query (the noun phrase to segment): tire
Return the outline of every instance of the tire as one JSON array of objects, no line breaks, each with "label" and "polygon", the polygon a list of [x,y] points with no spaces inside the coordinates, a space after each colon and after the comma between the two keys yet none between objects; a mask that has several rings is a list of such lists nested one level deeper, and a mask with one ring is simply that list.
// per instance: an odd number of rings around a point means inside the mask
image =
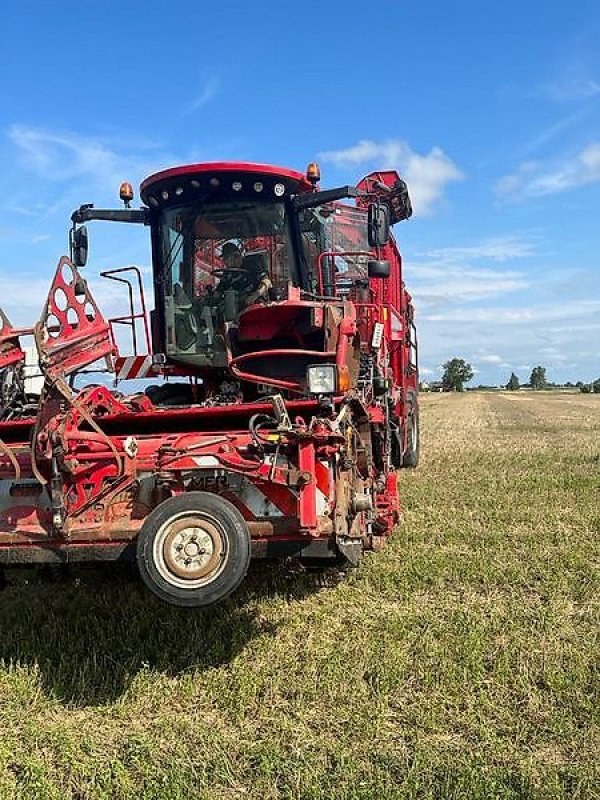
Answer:
[{"label": "tire", "polygon": [[404,454],[402,466],[408,468],[416,468],[419,462],[420,444],[420,434],[419,417],[418,400],[415,392],[409,392],[409,399],[410,409],[407,421],[408,428],[407,435],[407,446]]},{"label": "tire", "polygon": [[148,588],[163,601],[181,607],[199,607],[211,605],[224,599],[238,587],[247,573],[251,553],[250,536],[242,515],[229,501],[217,495],[205,492],[189,492],[166,500],[154,509],[145,520],[137,540],[137,562],[142,579]]}]

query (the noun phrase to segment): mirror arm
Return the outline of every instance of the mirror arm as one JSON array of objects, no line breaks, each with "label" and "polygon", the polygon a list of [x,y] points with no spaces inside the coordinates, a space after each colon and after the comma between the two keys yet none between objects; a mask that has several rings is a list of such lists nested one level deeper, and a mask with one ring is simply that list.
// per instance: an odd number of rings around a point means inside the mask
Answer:
[{"label": "mirror arm", "polygon": [[347,185],[341,187],[298,195],[295,196],[292,201],[293,207],[296,212],[309,208],[343,199],[360,197],[364,195],[354,186]]},{"label": "mirror arm", "polygon": [[145,208],[137,209],[95,209],[92,204],[81,205],[71,216],[71,220],[74,224],[81,224],[88,221],[98,220],[131,223],[148,225],[150,221],[149,209]]}]

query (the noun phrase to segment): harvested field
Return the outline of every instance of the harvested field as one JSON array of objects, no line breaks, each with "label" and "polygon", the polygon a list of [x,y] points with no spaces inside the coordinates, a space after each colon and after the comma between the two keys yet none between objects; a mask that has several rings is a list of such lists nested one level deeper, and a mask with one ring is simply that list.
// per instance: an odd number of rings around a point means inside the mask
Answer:
[{"label": "harvested field", "polygon": [[339,585],[320,589],[314,579],[282,567],[270,571],[261,567],[227,604],[199,613],[165,607],[144,591],[133,575],[84,571],[55,583],[17,573],[0,596],[0,798],[206,798],[287,798],[297,800],[340,798],[595,798],[600,796],[599,670],[600,396],[521,393],[432,395],[422,397],[422,463],[418,470],[400,475],[406,520],[384,552],[367,558],[362,567]]}]

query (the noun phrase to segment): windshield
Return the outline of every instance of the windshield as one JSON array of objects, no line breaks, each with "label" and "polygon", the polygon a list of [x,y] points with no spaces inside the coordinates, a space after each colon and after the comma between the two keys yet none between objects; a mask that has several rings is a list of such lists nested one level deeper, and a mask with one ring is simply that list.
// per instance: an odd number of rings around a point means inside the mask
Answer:
[{"label": "windshield", "polygon": [[[309,267],[312,291],[319,291],[319,271],[324,272],[330,276],[325,282],[332,282],[331,288],[336,287],[335,294],[343,294],[354,280],[367,278],[367,264],[371,251],[367,239],[366,213],[361,209],[339,204],[330,204],[303,211],[300,217],[300,227],[305,256]],[[321,261],[322,265],[319,270],[319,256],[325,252],[333,254]]]},{"label": "windshield", "polygon": [[210,358],[215,349],[223,350],[223,331],[225,323],[237,321],[239,314],[250,305],[285,298],[289,281],[296,282],[296,266],[290,239],[289,222],[283,203],[227,202],[171,208],[163,211],[160,227],[160,251],[159,279],[163,285],[168,353],[173,356],[192,353],[205,354]]},{"label": "windshield", "polygon": [[164,212],[161,228],[161,240],[162,270],[167,283],[174,290],[178,283],[193,300],[201,296],[209,289],[217,289],[224,277],[223,272],[264,269],[272,285],[270,294],[274,297],[286,291],[288,280],[294,277],[291,247],[289,243],[289,228],[283,204],[272,203],[231,202],[169,209]]}]

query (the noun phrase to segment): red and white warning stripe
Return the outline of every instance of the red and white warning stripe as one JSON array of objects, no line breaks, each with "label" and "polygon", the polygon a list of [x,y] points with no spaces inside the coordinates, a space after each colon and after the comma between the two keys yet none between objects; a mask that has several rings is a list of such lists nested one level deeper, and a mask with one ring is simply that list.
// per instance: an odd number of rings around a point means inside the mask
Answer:
[{"label": "red and white warning stripe", "polygon": [[[272,518],[294,518],[300,515],[300,499],[299,492],[284,485],[260,481],[253,482],[248,478],[243,478],[238,489],[224,492],[223,496],[233,502],[247,521]],[[326,515],[333,507],[335,500],[335,485],[334,462],[331,458],[315,461],[315,497],[317,517]],[[194,456],[193,460],[199,468],[217,468],[220,463],[218,458],[210,453],[199,456]],[[281,466],[288,466],[290,462],[285,457],[280,455],[277,462]]]},{"label": "red and white warning stripe", "polygon": [[246,520],[251,521],[256,519],[294,517],[298,516],[298,494],[291,489],[282,485],[262,483],[253,483],[245,478],[242,483],[240,488],[233,492],[223,494],[237,506]]},{"label": "red and white warning stripe", "polygon": [[316,510],[317,516],[323,516],[326,512],[330,510],[331,505],[330,501],[334,501],[332,494],[332,490],[335,484],[332,468],[327,460],[316,460],[315,465],[316,495]]},{"label": "red and white warning stripe", "polygon": [[[273,517],[297,517],[299,513],[299,493],[286,486],[278,484],[262,482],[254,483],[246,479],[239,490],[235,492],[234,500],[246,519]],[[323,516],[330,511],[334,499],[332,495],[335,485],[332,467],[327,460],[317,461],[315,465],[316,497],[316,516]]]},{"label": "red and white warning stripe", "polygon": [[116,376],[118,380],[133,379],[142,379],[154,375],[152,368],[152,356],[147,355],[143,356],[116,357],[115,361],[115,366]]}]

